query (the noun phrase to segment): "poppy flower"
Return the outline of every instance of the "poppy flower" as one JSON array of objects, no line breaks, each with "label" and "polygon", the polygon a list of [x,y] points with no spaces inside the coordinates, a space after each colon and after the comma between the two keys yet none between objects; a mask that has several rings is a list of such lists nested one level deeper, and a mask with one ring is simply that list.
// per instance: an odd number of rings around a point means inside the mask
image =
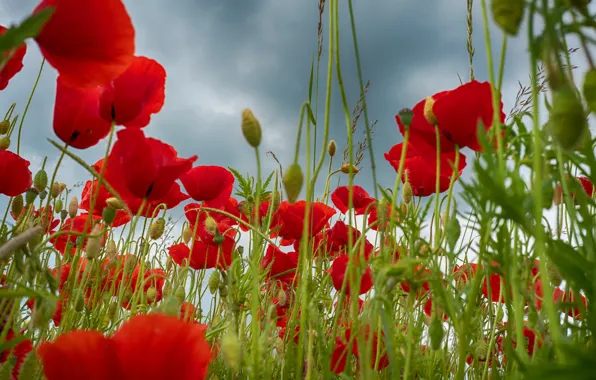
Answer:
[{"label": "poppy flower", "polygon": [[[81,199],[79,204],[79,208],[93,214],[95,216],[102,217],[102,212],[104,208],[108,206],[106,202],[112,195],[104,186],[100,185],[99,193],[97,192],[98,180],[94,180],[92,181],[87,181],[83,188]],[[122,209],[116,211],[116,215],[114,220],[111,225],[114,229],[127,223],[131,220],[131,215],[126,210]],[[91,199],[97,195],[95,200],[93,210],[91,210]]]},{"label": "poppy flower", "polygon": [[[371,197],[361,186],[352,186],[352,206],[356,215],[362,215],[366,213],[369,205],[375,202],[375,199]],[[331,195],[331,199],[334,205],[338,208],[341,213],[345,214],[349,209],[350,186],[339,186]]]},{"label": "poppy flower", "polygon": [[184,380],[204,379],[207,374],[208,366],[212,358],[211,349],[204,336],[206,327],[200,324],[190,324],[175,317],[158,314],[136,315],[123,324],[113,336],[109,338],[97,331],[72,331],[58,337],[55,341],[42,343],[37,350],[43,364],[44,374],[48,380],[103,379],[111,379],[128,380],[144,378],[149,379],[163,379],[168,378]]},{"label": "poppy flower", "polygon": [[[402,179],[402,183],[407,181],[411,184],[414,196],[428,196],[435,193],[436,181],[436,154],[431,151],[423,152],[419,150],[412,144],[408,143],[403,170]],[[449,152],[440,154],[440,166],[439,189],[441,193],[448,191],[455,162],[455,152]],[[396,172],[399,171],[401,155],[405,144],[401,143],[392,147],[390,151],[384,155],[385,159],[393,166]],[[459,159],[457,172],[457,176],[461,175],[466,165],[466,158],[463,154],[459,153]]]},{"label": "poppy flower", "polygon": [[104,120],[128,127],[143,128],[149,124],[151,114],[157,113],[162,109],[165,99],[165,93],[166,71],[159,63],[152,59],[140,56],[135,56],[129,68],[112,82],[102,87],[102,91],[99,104],[99,114]]},{"label": "poppy flower", "polygon": [[[300,240],[303,234],[307,202],[303,200],[291,204],[287,201],[281,202],[279,207],[272,217],[271,228],[276,230],[277,236],[285,239]],[[309,213],[310,217],[310,231],[309,236],[314,236],[322,230],[336,212],[334,209],[321,202],[314,202],[309,204],[311,208]]]},{"label": "poppy flower", "polygon": [[34,13],[53,6],[53,12],[49,20],[42,28],[35,40],[38,44],[43,55],[50,65],[56,68],[63,80],[76,87],[91,87],[105,85],[121,74],[131,65],[135,49],[135,31],[131,20],[122,0],[44,0],[34,9]]},{"label": "poppy flower", "polygon": [[219,267],[224,269],[229,267],[232,262],[233,253],[235,246],[235,239],[225,236],[221,245],[213,243],[208,244],[200,240],[195,240],[192,245],[192,249],[183,243],[176,244],[168,248],[168,253],[175,263],[182,266],[186,258],[190,267],[196,270],[207,269]]},{"label": "poppy flower", "polygon": [[[102,219],[97,216],[92,216],[92,220],[89,222],[89,214],[81,214],[81,215],[71,218],[65,220],[60,229],[64,234],[53,237],[50,240],[56,250],[63,254],[72,255],[76,252],[76,244],[78,236],[69,232],[89,234],[91,232],[93,223]],[[86,238],[82,241],[81,249],[84,250],[88,239]]]},{"label": "poppy flower", "polygon": [[345,370],[350,353],[348,344],[343,341],[340,337],[336,337],[335,345],[331,356],[330,365],[330,369],[333,373],[338,374],[342,373]]},{"label": "poppy flower", "polygon": [[[0,363],[4,363],[8,360],[9,356],[17,359],[12,370],[12,378],[17,379],[19,375],[22,365],[25,360],[27,356],[33,349],[33,345],[31,341],[27,339],[24,339],[13,347],[0,352]],[[16,338],[16,335],[12,329],[10,329],[7,334],[4,342],[2,343],[7,343]]]},{"label": "poppy flower", "polygon": [[[364,343],[361,350],[359,350],[358,342],[359,338],[354,338],[352,348],[353,354],[361,360],[361,355],[366,354],[369,349],[371,350],[370,364],[371,368],[376,368],[380,371],[388,367],[389,361],[383,338],[384,334],[378,334],[376,331],[371,333],[371,325],[367,324],[360,326],[360,340]],[[349,336],[353,333],[350,328],[346,332],[346,337],[349,341]]]},{"label": "poppy flower", "polygon": [[358,245],[358,254],[362,253],[366,261],[374,251],[374,246],[365,238],[361,240],[361,232],[357,229],[351,226],[347,225],[342,221],[337,221],[331,229],[327,230],[325,235],[326,237],[325,241],[327,245],[327,253],[332,256],[337,256],[348,253],[350,240],[351,239],[352,248]]},{"label": "poppy flower", "polygon": [[[8,85],[9,81],[18,73],[22,70],[23,66],[22,62],[25,55],[27,51],[27,46],[24,42],[17,48],[12,52],[10,51],[4,52],[1,61],[10,57],[8,61],[4,63],[4,67],[0,71],[0,90],[4,90]],[[0,25],[0,36],[4,34],[7,30],[7,28]]]},{"label": "poppy flower", "polygon": [[[343,289],[346,294],[351,294],[350,280],[345,278],[348,269],[349,257],[346,255],[341,255],[333,261],[331,267],[328,271],[332,279],[334,288],[339,291]],[[369,291],[373,286],[371,269],[367,265],[360,279],[360,286],[358,292],[359,295],[363,294]],[[345,288],[342,287],[346,281]],[[353,266],[358,264],[353,262]]]},{"label": "poppy flower", "polygon": [[105,176],[107,181],[125,198],[145,198],[150,201],[159,199],[167,195],[178,178],[192,168],[192,163],[198,159],[196,155],[189,158],[178,158],[175,148],[156,139],[146,137],[141,129],[133,128],[127,128],[117,133],[118,139],[114,145],[108,158]]},{"label": "poppy flower", "polygon": [[0,180],[0,193],[9,196],[16,196],[25,192],[32,184],[32,174],[29,168],[30,162],[22,158],[18,155],[12,152],[5,150],[0,150]]},{"label": "poppy flower", "polygon": [[[588,177],[583,176],[579,176],[579,177],[571,179],[578,182],[589,197],[593,197],[595,188],[593,184]],[[562,185],[557,183],[555,191],[557,193],[555,198],[560,200],[557,202],[555,199],[555,205],[560,205],[563,193]],[[573,192],[569,192],[571,199],[575,200],[575,195]],[[566,179],[570,179],[568,175],[565,175]]]},{"label": "poppy flower", "polygon": [[233,174],[228,170],[219,166],[198,166],[190,170],[180,177],[181,182],[188,193],[195,201],[207,201],[213,207],[219,207],[225,205],[229,198],[233,190],[234,178]]},{"label": "poppy flower", "polygon": [[267,270],[267,277],[272,280],[282,282],[290,285],[294,285],[298,263],[298,253],[294,251],[286,253],[274,246],[269,245],[263,258],[261,265],[264,270]]},{"label": "poppy flower", "polygon": [[163,288],[165,283],[166,275],[165,271],[160,268],[146,269],[143,277],[141,280],[141,284],[138,285],[140,275],[140,266],[136,266],[132,274],[131,281],[131,290],[136,291],[137,289],[137,284],[146,295],[148,291],[151,288],[155,289],[155,296],[151,300],[147,299],[149,303],[159,302],[163,297]]},{"label": "poppy flower", "polygon": [[[479,82],[474,80],[460,86],[453,90],[440,92],[419,102],[413,109],[413,117],[409,132],[409,141],[422,151],[429,148],[436,150],[436,134],[435,121],[439,130],[440,138],[440,152],[452,152],[457,144],[460,147],[468,147],[475,151],[481,151],[481,146],[477,138],[478,123],[481,122],[487,132],[493,124],[493,115],[492,88],[490,82]],[[395,117],[401,132],[405,134],[405,127],[399,116]],[[502,110],[503,106],[500,98],[500,119],[502,124],[505,120],[505,115]]]}]

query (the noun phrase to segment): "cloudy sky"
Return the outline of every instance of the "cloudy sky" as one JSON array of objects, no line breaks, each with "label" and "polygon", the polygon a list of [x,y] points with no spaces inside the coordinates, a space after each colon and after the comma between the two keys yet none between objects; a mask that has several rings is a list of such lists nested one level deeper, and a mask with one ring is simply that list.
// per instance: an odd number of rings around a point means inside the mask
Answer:
[{"label": "cloudy sky", "polygon": [[[300,106],[308,97],[308,79],[311,60],[317,49],[318,0],[252,0],[234,1],[178,0],[167,3],[163,0],[125,1],[137,31],[137,54],[148,56],[160,62],[168,72],[165,106],[146,129],[147,133],[175,146],[181,156],[199,155],[199,164],[230,166],[244,172],[255,173],[254,156],[240,133],[240,113],[243,108],[251,108],[262,123],[264,137],[262,152],[273,151],[285,167],[292,159]],[[393,118],[400,108],[412,106],[425,96],[460,85],[458,75],[466,82],[469,71],[466,47],[466,0],[431,0],[423,2],[402,0],[354,0],[354,6],[364,81],[371,80],[367,99],[370,119],[378,121],[374,132],[374,147],[380,184],[393,187],[395,173],[382,155],[401,139]],[[32,162],[32,172],[36,171],[46,155],[52,169],[59,154],[45,139],[53,138],[52,121],[56,72],[46,65],[24,124],[22,154]],[[529,66],[525,36],[509,40],[503,95],[506,113],[512,108],[519,82],[528,83]],[[42,60],[36,44],[29,44],[24,69],[0,95],[0,111],[6,110],[14,101],[20,114],[24,108]],[[351,110],[359,97],[359,87],[346,2],[341,2],[341,58],[343,74]],[[474,15],[475,74],[478,80],[488,80],[480,1],[476,1]],[[0,6],[0,25],[7,25],[22,20],[36,6],[37,0],[3,0]],[[337,141],[340,155],[346,144],[346,126],[338,92],[334,92],[331,120],[333,138]],[[87,174],[67,158],[58,175],[59,180],[71,184],[89,179]],[[370,170],[366,159],[363,172],[356,177],[356,182],[372,192]],[[89,162],[93,162],[103,156],[104,144],[79,153]],[[501,44],[501,33],[495,28],[491,28],[496,58]],[[322,59],[320,99],[324,98],[324,79],[326,56],[324,52]],[[573,58],[582,73],[586,67],[583,57],[578,52]],[[267,172],[278,166],[269,156],[263,161]],[[356,138],[364,137],[361,124]],[[469,165],[465,175],[472,174]]]}]

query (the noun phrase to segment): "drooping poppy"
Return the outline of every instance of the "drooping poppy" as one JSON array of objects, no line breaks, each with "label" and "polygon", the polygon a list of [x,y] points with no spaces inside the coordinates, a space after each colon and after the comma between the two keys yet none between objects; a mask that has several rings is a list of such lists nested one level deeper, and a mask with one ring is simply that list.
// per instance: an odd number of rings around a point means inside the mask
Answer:
[{"label": "drooping poppy", "polygon": [[[352,206],[355,212],[355,215],[364,215],[367,211],[370,205],[375,202],[375,199],[371,197],[361,186],[352,186]],[[341,186],[336,188],[331,195],[331,199],[334,205],[338,208],[341,213],[345,214],[349,209],[350,186]]]},{"label": "drooping poppy", "polygon": [[121,74],[131,65],[135,49],[135,31],[131,20],[122,0],[44,0],[34,9],[34,13],[53,6],[53,12],[49,20],[42,28],[35,40],[38,44],[43,55],[50,65],[56,68],[63,80],[76,87],[91,87],[105,85]]},{"label": "drooping poppy", "polygon": [[197,201],[207,201],[211,207],[219,207],[225,205],[229,198],[233,190],[234,178],[233,174],[228,170],[219,166],[197,166],[180,177],[181,182],[191,198]]},{"label": "drooping poppy", "polygon": [[[4,67],[0,71],[0,90],[4,90],[8,85],[9,81],[18,73],[22,70],[23,66],[22,60],[26,54],[27,50],[27,45],[23,42],[19,47],[11,51],[4,52],[1,61],[5,59],[9,59],[4,63]],[[4,34],[7,30],[7,28],[0,25],[0,36]]]},{"label": "drooping poppy", "polygon": [[32,174],[29,168],[30,162],[24,159],[15,153],[5,150],[0,150],[0,193],[9,196],[16,196],[25,192],[32,184]]},{"label": "drooping poppy", "polygon": [[[437,170],[436,153],[431,151],[423,152],[417,149],[414,145],[409,143],[407,149],[401,178],[402,182],[408,181],[411,185],[414,196],[428,196],[436,192],[436,178]],[[455,152],[448,152],[440,154],[440,166],[439,189],[441,193],[448,190],[453,172],[453,166],[455,163]],[[401,155],[405,145],[401,143],[392,147],[390,151],[384,155],[386,160],[393,166],[396,172],[399,171]],[[455,175],[459,177],[466,165],[466,158],[463,154],[459,153],[458,167]]]},{"label": "drooping poppy", "polygon": [[150,201],[162,198],[168,194],[177,179],[183,174],[190,170],[194,161],[199,158],[195,155],[189,158],[179,158],[175,148],[156,139],[146,137],[141,129],[133,128],[127,128],[117,133],[118,138],[111,151],[107,163],[105,177],[118,193],[127,199],[135,197],[141,199],[145,198]]},{"label": "drooping poppy", "polygon": [[38,349],[38,353],[43,363],[44,373],[48,380],[105,379],[129,380],[143,378],[161,379],[166,378],[185,380],[204,379],[207,374],[208,365],[212,359],[211,349],[205,338],[206,325],[188,323],[175,317],[157,314],[135,316],[123,324],[110,339],[97,331],[72,331],[58,337],[55,341],[42,343]]}]

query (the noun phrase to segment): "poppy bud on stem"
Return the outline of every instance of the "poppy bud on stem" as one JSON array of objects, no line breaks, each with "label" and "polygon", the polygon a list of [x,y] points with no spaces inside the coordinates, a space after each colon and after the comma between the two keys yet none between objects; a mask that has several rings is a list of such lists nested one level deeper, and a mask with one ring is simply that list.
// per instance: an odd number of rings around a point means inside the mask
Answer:
[{"label": "poppy bud on stem", "polygon": [[242,112],[242,121],[241,125],[243,134],[248,143],[253,147],[256,148],[260,145],[262,134],[261,127],[259,122],[254,115],[251,110],[245,108]]},{"label": "poppy bud on stem", "polygon": [[154,240],[156,240],[160,238],[163,234],[165,230],[165,227],[166,223],[164,217],[159,217],[161,218],[156,219],[151,225],[149,229],[149,237]]},{"label": "poppy bud on stem", "polygon": [[0,138],[0,150],[7,150],[10,146],[10,140],[7,136]]},{"label": "poppy bud on stem", "polygon": [[106,204],[107,204],[112,208],[116,210],[120,210],[124,208],[126,206],[125,205],[122,201],[115,197],[111,197],[106,200]]},{"label": "poppy bud on stem", "polygon": [[332,139],[329,143],[327,150],[328,153],[330,157],[333,157],[335,155],[337,147],[335,141],[333,140]]},{"label": "poppy bud on stem", "polygon": [[78,199],[76,196],[73,196],[70,201],[68,207],[68,213],[70,218],[72,218],[76,217],[78,210],[79,206]]},{"label": "poppy bud on stem", "polygon": [[574,149],[578,146],[585,135],[588,128],[586,117],[583,106],[581,101],[573,89],[568,85],[558,89],[553,92],[551,112],[547,127],[554,141],[562,148],[566,150],[570,150]]},{"label": "poppy bud on stem", "polygon": [[[86,255],[88,259],[94,259],[99,257],[101,249],[101,236],[90,237],[87,241],[86,246]],[[91,231],[91,235],[99,235],[103,232],[103,227],[99,224],[96,224]]]},{"label": "poppy bud on stem", "polygon": [[359,173],[359,169],[353,165],[349,163],[345,163],[341,166],[340,171],[345,174],[350,174],[350,173],[354,174],[354,175]]},{"label": "poppy bud on stem", "polygon": [[3,134],[7,134],[10,128],[11,124],[9,120],[4,120],[0,122],[0,134],[5,135]]},{"label": "poppy bud on stem", "polygon": [[295,203],[300,193],[301,189],[303,185],[304,177],[300,165],[296,163],[294,163],[287,169],[284,175],[282,180],[286,193],[289,203]]}]

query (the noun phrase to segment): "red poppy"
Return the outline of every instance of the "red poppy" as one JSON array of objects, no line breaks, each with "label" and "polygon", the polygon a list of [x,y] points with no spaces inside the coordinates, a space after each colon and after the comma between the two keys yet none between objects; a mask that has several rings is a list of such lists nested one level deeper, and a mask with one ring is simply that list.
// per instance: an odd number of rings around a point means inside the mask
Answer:
[{"label": "red poppy", "polygon": [[[369,207],[368,206],[375,202],[375,199],[371,197],[361,186],[352,186],[352,206],[355,212],[355,215],[362,215],[366,213]],[[340,212],[345,214],[349,209],[350,186],[339,186],[331,195],[331,199],[334,205],[338,208]]]},{"label": "red poppy", "polygon": [[56,68],[65,81],[78,87],[89,87],[105,85],[122,73],[131,65],[135,49],[135,32],[129,15],[122,0],[44,0],[34,9],[34,14],[48,7],[54,8],[51,18],[43,27],[36,39],[42,53],[47,61]]},{"label": "red poppy", "polygon": [[[431,151],[422,152],[409,143],[407,148],[403,170],[402,178],[402,182],[408,181],[411,185],[414,196],[428,196],[435,193],[436,181],[436,154]],[[441,193],[448,190],[453,172],[453,166],[455,163],[455,152],[441,153],[440,158],[440,166],[439,189]],[[400,143],[392,147],[390,151],[384,155],[386,160],[393,166],[396,172],[399,172],[400,161],[404,144]],[[458,165],[457,176],[461,175],[466,165],[466,157],[460,153]]]},{"label": "red poppy", "polygon": [[180,313],[179,315],[180,319],[184,321],[189,323],[194,321],[197,310],[197,308],[191,303],[187,302],[183,302],[180,308]]},{"label": "red poppy", "polygon": [[29,168],[30,162],[22,158],[16,154],[6,150],[0,150],[0,179],[0,193],[9,196],[16,196],[25,192],[32,184],[32,174]]},{"label": "red poppy", "polygon": [[219,166],[199,166],[192,169],[180,177],[181,182],[191,198],[197,201],[207,201],[211,207],[219,207],[225,205],[229,198],[233,190],[234,178],[233,174],[228,170]]},{"label": "red poppy", "polygon": [[[5,363],[8,359],[10,357],[16,358],[16,362],[12,370],[12,378],[16,379],[19,378],[19,374],[23,363],[27,356],[33,349],[33,345],[31,341],[27,339],[25,339],[13,347],[4,351],[0,352],[0,363]],[[11,341],[16,338],[16,335],[12,329],[10,329],[7,334],[5,341],[2,343],[7,343]]]},{"label": "red poppy", "polygon": [[130,287],[133,292],[137,291],[137,286],[139,286],[146,295],[148,291],[151,288],[155,289],[155,296],[151,299],[146,300],[150,303],[159,302],[163,297],[163,288],[165,283],[166,275],[165,271],[160,268],[146,269],[142,280],[142,284],[138,285],[140,270],[140,266],[136,266],[132,274],[131,283]]},{"label": "red poppy", "polygon": [[[0,90],[4,90],[8,85],[9,81],[18,73],[22,70],[23,66],[22,62],[27,50],[27,47],[25,43],[22,43],[19,47],[12,51],[4,52],[1,61],[8,58],[10,55],[10,59],[4,63],[4,67],[0,71]],[[4,34],[7,30],[7,28],[0,25],[0,36]]]},{"label": "red poppy", "polygon": [[[388,355],[385,346],[383,336],[384,334],[379,335],[376,331],[371,333],[371,325],[367,324],[362,326],[361,324],[359,334],[361,335],[360,339],[364,344],[361,351],[359,350],[358,341],[358,337],[353,339],[352,353],[360,359],[360,355],[368,353],[366,351],[370,350],[370,364],[371,368],[376,368],[380,371],[387,367],[389,363]],[[350,328],[346,332],[346,337],[348,340],[352,332]],[[380,352],[381,356],[377,357]]]},{"label": "red poppy", "polygon": [[224,237],[224,241],[221,245],[213,243],[209,244],[199,240],[195,240],[191,250],[187,245],[182,243],[171,246],[168,250],[170,256],[177,265],[182,265],[185,259],[189,260],[188,265],[192,268],[198,270],[219,267],[226,269],[231,265],[233,253],[235,245],[235,239],[228,237]]},{"label": "red poppy", "polygon": [[326,237],[325,241],[327,246],[327,253],[332,256],[338,256],[342,254],[348,254],[350,239],[351,234],[351,240],[352,248],[358,245],[359,253],[363,253],[363,256],[367,261],[374,250],[374,246],[365,238],[361,238],[361,232],[357,229],[351,226],[347,225],[342,221],[337,221],[331,229],[327,230],[325,235]]},{"label": "red poppy", "polygon": [[157,113],[162,109],[165,99],[165,93],[166,71],[159,63],[152,59],[140,56],[134,58],[129,68],[112,82],[103,87],[99,104],[100,109],[99,114],[105,120],[127,127],[134,127],[143,128],[149,124],[151,114]]},{"label": "red poppy", "polygon": [[[92,212],[94,216],[102,217],[103,208],[107,207],[107,199],[112,197],[109,191],[103,186],[100,186],[99,193],[97,191],[98,181],[94,180],[95,181],[87,181],[84,186],[82,193],[81,200],[79,204],[79,208],[88,212]],[[111,225],[114,228],[121,226],[127,223],[131,220],[131,215],[125,210],[121,209],[116,211],[116,215],[114,220]],[[95,200],[93,210],[91,210],[91,199],[96,196],[96,192],[98,197]]]},{"label": "red poppy", "polygon": [[160,199],[168,194],[177,179],[183,174],[190,170],[194,161],[198,159],[197,155],[184,159],[178,157],[175,148],[156,139],[146,137],[141,129],[128,128],[118,132],[118,139],[114,145],[108,159],[105,177],[118,193],[126,198],[145,198],[150,201]]},{"label": "red poppy", "polygon": [[[149,218],[153,215],[157,207],[165,205],[165,208],[169,210],[178,206],[182,202],[189,199],[188,195],[181,192],[181,186],[175,181],[166,194],[162,197],[152,200],[146,202],[140,215]],[[142,203],[142,199],[133,197],[124,198],[124,200],[133,215],[138,215]]]},{"label": "red poppy", "polygon": [[431,270],[425,267],[421,263],[413,268],[413,277],[401,283],[400,286],[404,292],[409,293],[413,290],[417,290],[416,299],[422,298],[425,295],[430,291],[430,286],[429,281],[432,274]]},{"label": "red poppy", "polygon": [[[413,117],[408,140],[421,150],[426,150],[425,146],[436,150],[436,130],[434,125],[427,120],[427,116],[432,115],[436,120],[440,135],[440,152],[452,152],[455,146],[468,147],[476,151],[481,151],[481,146],[477,137],[478,123],[482,122],[487,132],[493,124],[493,117],[492,88],[489,82],[479,82],[474,80],[460,86],[453,90],[440,92],[419,102],[413,109]],[[503,105],[500,99],[500,119],[502,124],[505,120],[505,115],[502,110]],[[406,131],[400,118],[395,116],[402,134]],[[428,111],[425,116],[425,107]]]},{"label": "red poppy", "polygon": [[111,338],[107,338],[97,331],[72,331],[59,337],[53,342],[43,342],[38,349],[38,353],[43,363],[44,373],[48,380],[103,379],[161,379],[168,378],[184,380],[205,379],[208,367],[212,358],[211,349],[204,336],[205,325],[187,323],[177,318],[160,314],[136,315],[122,326]]},{"label": "red poppy", "polygon": [[[339,291],[342,290],[345,281],[345,285],[344,292],[349,295],[351,292],[349,279],[344,279],[347,273],[349,258],[347,255],[341,255],[333,261],[331,267],[328,271],[332,279],[334,288]],[[373,284],[372,279],[372,273],[370,267],[367,265],[361,276],[360,281],[359,293],[360,295],[365,293],[372,289]],[[358,265],[354,261],[352,265]]]},{"label": "red poppy", "polygon": [[[101,217],[96,216],[92,216],[92,220],[88,222],[89,214],[80,214],[82,215],[67,219],[61,226],[60,231],[65,233],[51,238],[50,241],[54,246],[54,248],[63,254],[68,254],[73,255],[76,251],[76,243],[78,236],[68,232],[83,233],[88,234],[91,230],[94,222],[101,220]],[[87,240],[85,238],[80,248],[84,251]]]},{"label": "red poppy", "polygon": [[[574,292],[571,290],[564,291],[557,286],[553,291],[553,300],[555,303],[574,304],[572,308],[568,305],[561,305],[560,307],[568,316],[578,320],[583,318],[582,314],[587,308],[587,299],[583,294]],[[542,282],[539,278],[534,284],[535,304],[538,310],[541,310],[544,296],[544,292]],[[582,308],[578,307],[578,301],[580,301],[583,307]]]},{"label": "red poppy", "polygon": [[284,252],[275,246],[269,245],[263,258],[261,265],[263,269],[267,270],[267,277],[272,280],[282,282],[291,285],[295,285],[296,273],[298,262],[298,253],[294,251],[287,253]]},{"label": "red poppy", "polygon": [[[433,305],[432,296],[429,295],[426,302],[425,303],[423,308],[423,312],[428,316],[430,317],[432,316],[434,311],[433,309]],[[448,315],[442,312],[440,308],[438,307],[437,306],[437,310],[442,316],[443,320],[448,320]]]},{"label": "red poppy", "polygon": [[342,373],[345,370],[350,353],[349,347],[340,337],[336,337],[336,343],[333,351],[331,356],[330,369],[333,373],[338,374]]},{"label": "red poppy", "polygon": [[[285,239],[298,240],[302,238],[304,227],[304,219],[307,205],[306,201],[302,200],[291,204],[286,201],[282,202],[277,210],[272,217],[271,228],[276,229],[277,236],[281,237]],[[334,209],[320,202],[310,203],[310,232],[309,236],[314,236],[322,230],[336,212]]]},{"label": "red poppy", "polygon": [[[591,197],[594,195],[594,191],[595,189],[593,184],[590,180],[590,179],[584,176],[581,176],[576,178],[576,179],[589,197]],[[556,187],[556,191],[558,194],[559,198],[559,200],[562,195],[562,185],[557,183]],[[571,199],[575,200],[575,195],[572,191],[568,194],[570,195]],[[568,175],[565,175],[566,179],[570,179]]]}]

